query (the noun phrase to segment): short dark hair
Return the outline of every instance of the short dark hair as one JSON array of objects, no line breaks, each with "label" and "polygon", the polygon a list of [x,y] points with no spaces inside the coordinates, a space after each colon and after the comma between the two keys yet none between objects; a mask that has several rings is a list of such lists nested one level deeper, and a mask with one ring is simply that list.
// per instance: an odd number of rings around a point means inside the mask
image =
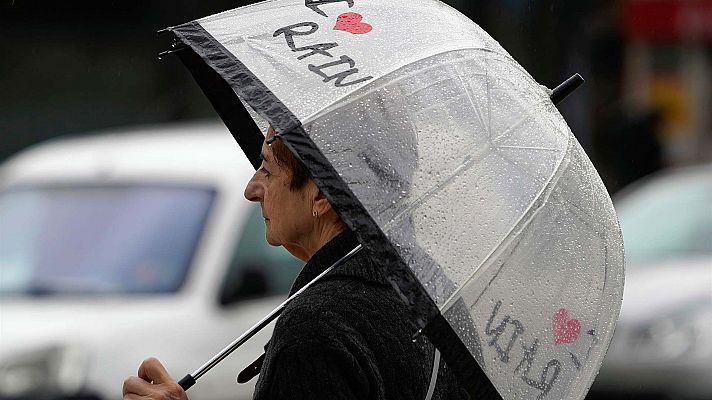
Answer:
[{"label": "short dark hair", "polygon": [[310,178],[309,174],[305,166],[300,162],[283,142],[279,139],[273,142],[270,146],[272,153],[277,164],[287,167],[292,173],[290,184],[290,190],[296,191],[304,187]]}]

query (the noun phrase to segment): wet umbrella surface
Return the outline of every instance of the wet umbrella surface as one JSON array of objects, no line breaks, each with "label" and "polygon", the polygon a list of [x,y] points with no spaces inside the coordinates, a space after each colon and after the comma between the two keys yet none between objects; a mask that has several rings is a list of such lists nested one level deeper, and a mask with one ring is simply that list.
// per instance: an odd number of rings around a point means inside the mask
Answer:
[{"label": "wet umbrella surface", "polygon": [[583,399],[604,357],[619,311],[623,287],[623,246],[611,201],[596,171],[550,99],[551,91],[540,85],[486,32],[453,9],[437,1],[275,0],[233,10],[172,28],[180,55],[254,165],[259,165],[259,150],[268,124],[303,163],[346,223],[387,272],[395,288],[412,308],[417,322],[465,383],[480,367],[505,399]]}]

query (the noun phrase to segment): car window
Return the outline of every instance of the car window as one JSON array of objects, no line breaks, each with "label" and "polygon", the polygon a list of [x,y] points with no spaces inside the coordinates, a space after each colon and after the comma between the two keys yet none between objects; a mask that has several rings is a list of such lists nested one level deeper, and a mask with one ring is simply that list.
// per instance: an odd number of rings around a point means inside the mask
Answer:
[{"label": "car window", "polygon": [[636,192],[631,194],[617,206],[618,214],[624,239],[626,256],[628,263],[644,263],[676,258],[712,255],[712,187],[707,180],[677,179],[669,178],[641,188]]},{"label": "car window", "polygon": [[214,190],[207,188],[121,185],[93,187],[64,186],[60,187],[28,187],[0,192],[0,295],[78,295],[132,293],[167,293],[177,291],[183,283],[214,197]]},{"label": "car window", "polygon": [[238,238],[229,268],[224,279],[220,296],[220,303],[224,305],[247,299],[266,296],[285,295],[289,290],[304,263],[294,257],[281,247],[270,246],[265,239],[265,226],[259,206],[252,205],[243,229]]}]

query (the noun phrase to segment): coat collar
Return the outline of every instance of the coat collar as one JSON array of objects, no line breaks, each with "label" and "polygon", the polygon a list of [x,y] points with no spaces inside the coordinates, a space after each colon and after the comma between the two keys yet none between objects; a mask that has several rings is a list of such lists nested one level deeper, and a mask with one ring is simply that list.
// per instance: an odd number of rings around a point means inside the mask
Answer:
[{"label": "coat collar", "polygon": [[[290,291],[290,296],[299,290],[356,247],[359,243],[354,233],[347,229],[335,237],[316,252],[303,268],[297,277]],[[362,249],[342,265],[338,266],[330,273],[321,279],[322,281],[332,277],[345,276],[379,284],[389,284],[385,275],[371,260],[366,249]],[[263,354],[240,373],[237,378],[238,384],[247,382],[259,374],[265,358],[265,354]],[[270,343],[265,344],[265,351]]]},{"label": "coat collar", "polygon": [[[318,250],[306,264],[296,279],[290,291],[290,295],[298,291],[352,250],[359,245],[356,235],[348,229],[340,233]],[[371,260],[365,248],[341,265],[337,266],[334,270],[325,277],[347,276],[361,279],[377,283],[388,284],[386,276]]]}]

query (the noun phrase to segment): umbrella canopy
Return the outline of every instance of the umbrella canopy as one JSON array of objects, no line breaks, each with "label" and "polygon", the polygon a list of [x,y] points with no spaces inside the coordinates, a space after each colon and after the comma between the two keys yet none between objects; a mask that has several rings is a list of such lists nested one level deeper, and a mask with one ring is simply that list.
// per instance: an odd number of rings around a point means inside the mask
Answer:
[{"label": "umbrella canopy", "polygon": [[259,152],[268,124],[303,163],[341,217],[385,270],[396,289],[413,310],[413,317],[467,386],[474,371],[481,368],[504,398],[583,399],[596,374],[607,349],[619,311],[623,286],[623,251],[621,235],[611,201],[594,168],[550,99],[551,91],[538,84],[495,40],[470,20],[443,3],[432,0],[274,0],[232,10],[168,29],[176,36],[179,53],[255,167],[259,164]]}]

